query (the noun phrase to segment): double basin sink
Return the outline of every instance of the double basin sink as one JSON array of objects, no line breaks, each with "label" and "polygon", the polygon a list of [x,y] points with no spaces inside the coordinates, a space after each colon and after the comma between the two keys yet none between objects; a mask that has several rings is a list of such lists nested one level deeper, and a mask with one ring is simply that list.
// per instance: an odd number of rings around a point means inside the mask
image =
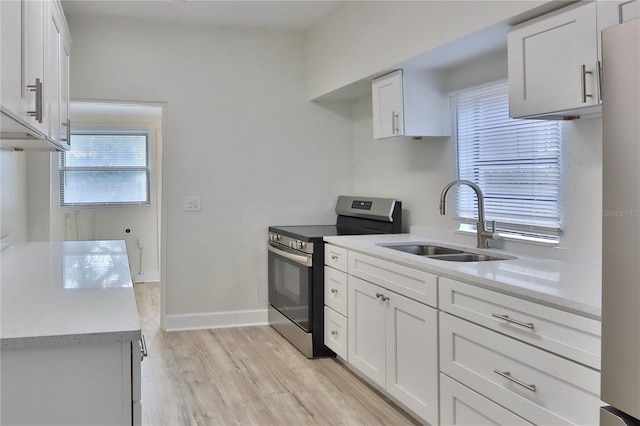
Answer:
[{"label": "double basin sink", "polygon": [[457,262],[473,262],[498,261],[514,259],[514,257],[501,257],[493,255],[468,252],[460,249],[446,247],[430,244],[422,244],[417,243],[413,244],[379,244],[387,248],[404,252],[437,260]]}]

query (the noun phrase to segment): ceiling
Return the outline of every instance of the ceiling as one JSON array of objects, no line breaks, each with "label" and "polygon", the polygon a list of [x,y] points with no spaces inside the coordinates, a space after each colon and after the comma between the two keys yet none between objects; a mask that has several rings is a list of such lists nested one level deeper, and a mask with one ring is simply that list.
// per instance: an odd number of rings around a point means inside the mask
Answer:
[{"label": "ceiling", "polygon": [[204,25],[227,26],[231,27],[306,30],[310,28],[345,2],[328,0],[306,0],[286,1],[264,0],[254,1],[244,0],[120,0],[61,0],[66,16],[82,15],[112,17],[127,17],[158,21]]}]

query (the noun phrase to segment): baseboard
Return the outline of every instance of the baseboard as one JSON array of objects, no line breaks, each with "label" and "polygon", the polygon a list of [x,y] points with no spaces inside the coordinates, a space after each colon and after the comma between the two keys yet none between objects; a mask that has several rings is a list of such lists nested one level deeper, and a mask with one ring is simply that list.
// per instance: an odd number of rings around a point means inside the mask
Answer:
[{"label": "baseboard", "polygon": [[234,311],[208,313],[168,315],[165,317],[165,327],[167,331],[178,331],[204,329],[226,328],[250,326],[264,325],[268,325],[268,313],[267,309],[256,310]]},{"label": "baseboard", "polygon": [[159,282],[160,280],[160,273],[157,271],[148,271],[141,273],[137,273],[132,275],[134,284],[135,283],[142,283]]}]

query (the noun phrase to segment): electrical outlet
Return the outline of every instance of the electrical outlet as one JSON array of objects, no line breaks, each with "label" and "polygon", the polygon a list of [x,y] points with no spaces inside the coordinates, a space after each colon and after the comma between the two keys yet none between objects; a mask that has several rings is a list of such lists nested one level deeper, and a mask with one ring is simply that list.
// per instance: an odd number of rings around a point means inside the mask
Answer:
[{"label": "electrical outlet", "polygon": [[188,197],[184,197],[184,211],[200,211],[200,197],[198,196],[192,196]]}]

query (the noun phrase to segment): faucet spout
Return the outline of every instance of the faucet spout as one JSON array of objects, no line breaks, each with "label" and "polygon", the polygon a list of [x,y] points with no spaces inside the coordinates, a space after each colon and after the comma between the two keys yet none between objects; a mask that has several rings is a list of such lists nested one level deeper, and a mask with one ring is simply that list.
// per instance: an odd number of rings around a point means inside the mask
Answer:
[{"label": "faucet spout", "polygon": [[470,187],[476,193],[478,209],[477,238],[477,248],[488,248],[488,241],[493,238],[493,233],[495,230],[495,222],[492,221],[492,228],[490,233],[486,229],[484,211],[484,196],[482,191],[479,186],[472,182],[467,180],[456,180],[447,184],[442,191],[440,198],[440,215],[446,215],[446,198],[450,189],[458,185],[465,185]]}]

